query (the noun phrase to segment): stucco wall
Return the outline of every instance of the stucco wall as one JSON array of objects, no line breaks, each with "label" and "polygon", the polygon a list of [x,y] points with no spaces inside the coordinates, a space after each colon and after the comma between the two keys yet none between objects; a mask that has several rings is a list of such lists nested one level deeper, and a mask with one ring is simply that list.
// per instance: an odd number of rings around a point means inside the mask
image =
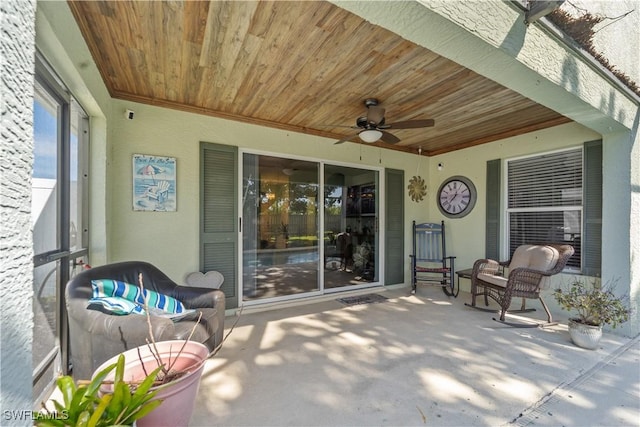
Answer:
[{"label": "stucco wall", "polygon": [[0,311],[0,384],[1,390],[0,413],[0,424],[4,426],[28,425],[30,421],[28,412],[32,406],[32,365],[31,356],[33,319],[32,310],[32,280],[31,197],[31,178],[33,150],[32,123],[35,22],[35,1],[2,1],[0,5],[0,101],[1,108],[0,145],[0,257],[0,283],[2,307]]},{"label": "stucco wall", "polygon": [[[601,1],[593,0],[575,0],[563,3],[561,8],[575,16],[583,15],[587,11],[592,14],[606,18],[594,27],[595,34],[593,40],[594,47],[608,59],[610,63],[633,80],[636,84],[640,85],[640,24],[640,2],[636,0]],[[635,44],[635,48],[629,49],[629,44]]]}]

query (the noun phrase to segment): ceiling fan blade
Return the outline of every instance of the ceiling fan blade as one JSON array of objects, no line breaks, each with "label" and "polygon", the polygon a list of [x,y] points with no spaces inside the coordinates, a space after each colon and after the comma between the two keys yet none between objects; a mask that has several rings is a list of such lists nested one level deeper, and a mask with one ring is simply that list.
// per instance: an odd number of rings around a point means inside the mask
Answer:
[{"label": "ceiling fan blade", "polygon": [[388,124],[389,128],[396,129],[408,129],[419,128],[430,127],[434,126],[435,122],[433,119],[425,119],[423,120],[418,120],[402,121],[391,124]]},{"label": "ceiling fan blade", "polygon": [[381,130],[382,134],[381,138],[380,139],[384,142],[390,144],[395,144],[401,141],[400,140],[400,139],[394,135],[383,130]]},{"label": "ceiling fan blade", "polygon": [[367,118],[367,122],[370,124],[378,125],[384,118],[385,110],[383,107],[373,105],[368,107]]},{"label": "ceiling fan blade", "polygon": [[347,137],[334,143],[334,145],[337,145],[342,144],[346,142],[351,141],[357,137],[357,135],[354,135]]}]

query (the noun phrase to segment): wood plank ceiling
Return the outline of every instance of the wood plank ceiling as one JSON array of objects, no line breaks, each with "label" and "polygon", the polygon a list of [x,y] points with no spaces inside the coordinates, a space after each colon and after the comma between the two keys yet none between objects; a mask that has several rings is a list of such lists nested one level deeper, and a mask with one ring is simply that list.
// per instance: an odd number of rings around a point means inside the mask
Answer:
[{"label": "wood plank ceiling", "polygon": [[327,2],[315,1],[68,1],[71,9],[112,97],[332,138],[336,140],[358,133],[351,128],[358,117],[366,114],[365,98],[378,98],[386,110],[385,123],[419,119],[435,119],[435,127],[419,129],[389,130],[402,141],[394,145],[378,142],[374,144],[386,148],[433,155],[460,149],[569,122],[569,119],[459,65]]}]

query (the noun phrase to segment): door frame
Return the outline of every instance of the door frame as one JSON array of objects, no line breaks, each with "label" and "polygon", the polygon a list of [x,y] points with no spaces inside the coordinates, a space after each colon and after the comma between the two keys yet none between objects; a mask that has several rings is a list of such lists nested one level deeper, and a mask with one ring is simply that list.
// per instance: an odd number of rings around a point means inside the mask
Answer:
[{"label": "door frame", "polygon": [[[340,161],[336,161],[287,153],[276,152],[238,147],[238,164],[237,183],[243,183],[243,154],[249,154],[263,156],[279,157],[287,159],[314,162],[319,163],[319,187],[318,191],[320,195],[324,194],[324,169],[325,164],[372,171],[377,172],[378,179],[377,188],[378,192],[377,199],[378,246],[378,281],[357,285],[326,289],[324,287],[324,268],[319,268],[318,280],[320,285],[318,291],[250,301],[243,301],[243,287],[242,270],[243,262],[242,253],[243,249],[239,243],[237,247],[237,289],[238,307],[258,306],[326,295],[369,288],[384,286],[385,276],[385,224],[386,219],[385,204],[385,168],[381,166],[376,166]],[[318,206],[319,236],[324,236],[324,200],[320,200]],[[242,195],[243,185],[237,185],[237,209],[240,224],[245,222],[242,216]],[[319,264],[324,256],[324,244],[320,244],[319,249]],[[238,242],[243,242],[242,230],[238,229]]]}]

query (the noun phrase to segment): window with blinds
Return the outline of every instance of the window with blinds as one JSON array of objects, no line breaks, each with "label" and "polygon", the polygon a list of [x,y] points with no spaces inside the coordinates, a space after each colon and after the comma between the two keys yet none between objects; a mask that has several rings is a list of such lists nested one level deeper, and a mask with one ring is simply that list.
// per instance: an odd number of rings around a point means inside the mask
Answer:
[{"label": "window with blinds", "polygon": [[555,243],[571,244],[576,252],[567,265],[570,269],[581,270],[581,239],[583,203],[583,149],[579,148],[569,150],[507,161],[507,208],[509,252],[511,256],[516,248],[522,244]]}]

